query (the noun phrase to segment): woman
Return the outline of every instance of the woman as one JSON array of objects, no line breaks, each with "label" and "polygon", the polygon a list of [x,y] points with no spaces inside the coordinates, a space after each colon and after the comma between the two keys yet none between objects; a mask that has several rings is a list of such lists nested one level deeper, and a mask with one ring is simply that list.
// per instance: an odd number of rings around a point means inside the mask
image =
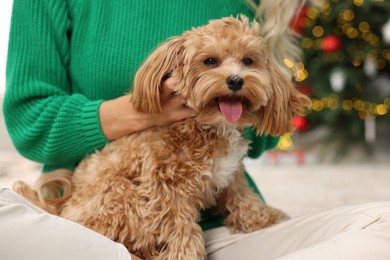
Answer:
[{"label": "woman", "polygon": [[[296,49],[291,42],[288,24],[301,1],[262,0],[259,8],[253,1],[235,0],[201,0],[193,1],[171,0],[167,1],[155,0],[140,1],[118,0],[56,0],[15,0],[11,26],[7,72],[7,85],[4,107],[6,124],[15,146],[21,154],[30,159],[42,163],[44,172],[62,168],[73,169],[82,158],[117,138],[158,125],[164,125],[193,116],[193,112],[182,105],[181,98],[172,92],[175,82],[166,79],[162,89],[163,113],[158,115],[140,114],[133,109],[124,93],[129,91],[134,74],[148,54],[162,41],[194,26],[205,24],[208,20],[243,13],[252,18],[256,15],[258,19],[264,20],[263,32],[276,62],[280,63],[282,57],[295,57]],[[27,257],[35,259],[129,259],[130,255],[123,246],[115,243],[93,232],[68,221],[43,213],[8,190],[1,190],[0,195],[0,226],[3,234],[13,233],[1,246],[6,259],[23,259]],[[262,244],[263,233],[284,234],[284,232],[270,232],[288,224],[282,224],[263,232],[246,235],[229,235],[223,227],[215,228],[220,225],[219,220],[209,220],[202,224],[205,229],[210,228],[205,234],[210,259],[233,259],[234,252],[248,252],[244,259],[268,259],[275,256],[282,256],[305,247],[307,243],[277,250],[273,248],[251,249],[245,246],[251,241]],[[248,155],[255,157],[275,145],[277,138],[264,136],[256,138],[249,132],[245,135],[255,141]],[[293,233],[299,232],[291,224],[286,229]],[[17,231],[10,230],[9,227],[18,227]],[[271,241],[278,243],[280,237]],[[24,250],[17,250],[22,244]],[[41,241],[35,245],[35,240]]]}]

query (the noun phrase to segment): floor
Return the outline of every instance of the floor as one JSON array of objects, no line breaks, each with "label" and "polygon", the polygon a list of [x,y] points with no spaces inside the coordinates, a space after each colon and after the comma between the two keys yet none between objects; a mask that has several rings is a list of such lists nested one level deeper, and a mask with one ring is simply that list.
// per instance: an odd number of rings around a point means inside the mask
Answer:
[{"label": "floor", "polygon": [[320,165],[316,164],[308,165],[270,165],[264,166],[255,161],[246,161],[247,168],[264,195],[266,200],[269,204],[282,209],[292,216],[296,216],[318,212],[340,206],[383,200],[390,200],[390,164],[347,164],[335,165],[330,164]]}]

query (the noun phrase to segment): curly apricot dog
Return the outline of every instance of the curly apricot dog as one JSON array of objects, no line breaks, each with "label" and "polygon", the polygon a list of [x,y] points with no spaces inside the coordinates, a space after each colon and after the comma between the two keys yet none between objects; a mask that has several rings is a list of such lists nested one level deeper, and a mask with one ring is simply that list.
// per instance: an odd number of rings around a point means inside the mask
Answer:
[{"label": "curly apricot dog", "polygon": [[138,71],[129,98],[138,111],[157,114],[162,112],[159,93],[162,81],[168,75],[177,81],[177,92],[184,97],[185,105],[193,109],[197,116],[165,127],[156,127],[124,137],[109,144],[104,148],[83,160],[72,175],[57,171],[47,178],[58,186],[67,182],[70,189],[65,189],[66,196],[63,200],[44,199],[34,190],[20,182],[14,188],[32,201],[51,212],[81,224],[125,245],[132,254],[149,259],[204,259],[206,256],[201,228],[198,224],[201,209],[213,207],[217,212],[226,216],[224,224],[233,231],[251,232],[271,225],[286,217],[284,213],[264,204],[248,185],[244,175],[242,159],[248,150],[249,142],[241,137],[245,126],[254,126],[259,134],[279,135],[292,129],[291,120],[293,114],[302,114],[305,106],[311,105],[309,99],[297,91],[292,84],[272,63],[266,50],[265,43],[259,35],[260,25],[256,22],[250,23],[245,16],[237,18],[229,17],[212,21],[207,25],[185,32],[180,36],[171,38],[156,49]]}]

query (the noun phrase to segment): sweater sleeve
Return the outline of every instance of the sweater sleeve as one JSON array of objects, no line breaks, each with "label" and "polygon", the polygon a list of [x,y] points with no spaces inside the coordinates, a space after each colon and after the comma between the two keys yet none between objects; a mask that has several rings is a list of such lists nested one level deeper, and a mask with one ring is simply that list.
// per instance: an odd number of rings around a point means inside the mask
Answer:
[{"label": "sweater sleeve", "polygon": [[15,0],[13,8],[10,33],[6,77],[6,92],[3,106],[4,116],[9,134],[17,150],[23,155],[29,159],[49,165],[75,163],[83,158],[87,154],[105,145],[107,141],[101,130],[98,112],[102,100],[91,100],[80,94],[73,94],[69,78],[71,21],[66,0]]},{"label": "sweater sleeve", "polygon": [[243,137],[251,141],[251,143],[247,154],[249,158],[255,159],[261,156],[265,151],[273,149],[277,144],[280,138],[279,136],[263,135],[257,135],[255,129],[251,128],[248,127],[243,135]]}]

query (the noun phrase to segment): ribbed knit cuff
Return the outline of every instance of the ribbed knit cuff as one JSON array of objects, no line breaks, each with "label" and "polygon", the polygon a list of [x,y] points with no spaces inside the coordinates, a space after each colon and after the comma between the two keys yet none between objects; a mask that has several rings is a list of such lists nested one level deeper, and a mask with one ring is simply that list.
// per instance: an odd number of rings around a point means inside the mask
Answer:
[{"label": "ribbed knit cuff", "polygon": [[258,136],[257,137],[256,132],[254,128],[247,128],[243,136],[247,139],[251,141],[250,147],[247,154],[248,156],[249,157],[254,159],[260,157],[264,151],[272,149],[276,146],[279,140],[279,136],[264,135]]},{"label": "ribbed knit cuff", "polygon": [[101,148],[109,142],[103,133],[101,127],[99,117],[99,108],[103,101],[104,100],[98,100],[96,101],[91,101],[85,104],[82,110],[81,124],[82,124],[83,133],[87,147],[90,147],[91,152],[97,149]]}]

